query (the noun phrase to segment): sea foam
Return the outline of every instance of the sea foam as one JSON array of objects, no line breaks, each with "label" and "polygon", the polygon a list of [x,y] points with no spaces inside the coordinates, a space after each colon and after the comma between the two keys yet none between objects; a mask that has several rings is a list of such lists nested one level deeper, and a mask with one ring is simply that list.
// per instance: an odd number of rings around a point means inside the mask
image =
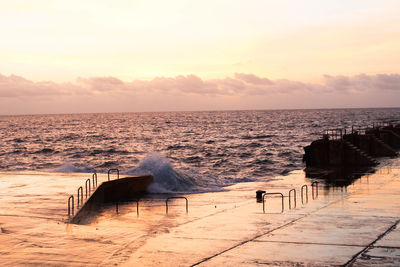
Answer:
[{"label": "sea foam", "polygon": [[55,172],[74,173],[89,173],[94,172],[94,169],[90,167],[85,166],[83,167],[78,167],[74,165],[74,164],[70,162],[67,162],[54,169],[51,170]]},{"label": "sea foam", "polygon": [[136,175],[152,175],[154,178],[154,184],[150,185],[149,191],[153,193],[161,193],[182,192],[188,193],[193,192],[216,191],[222,190],[215,184],[215,180],[200,174],[196,174],[195,172],[190,172],[176,169],[169,160],[158,153],[150,153],[143,160],[139,162],[138,166],[128,171],[129,174]]}]

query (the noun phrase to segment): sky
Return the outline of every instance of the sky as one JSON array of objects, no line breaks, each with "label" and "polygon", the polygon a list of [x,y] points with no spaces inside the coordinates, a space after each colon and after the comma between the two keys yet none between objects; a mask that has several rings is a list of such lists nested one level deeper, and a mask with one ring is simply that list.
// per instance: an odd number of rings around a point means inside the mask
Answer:
[{"label": "sky", "polygon": [[35,0],[0,0],[0,114],[74,113],[85,112],[130,112],[153,111],[318,108],[399,107],[400,94],[400,0],[338,0],[332,1],[310,0],[206,0],[198,1],[176,0],[163,1],[147,0],[87,0],[83,1]]}]

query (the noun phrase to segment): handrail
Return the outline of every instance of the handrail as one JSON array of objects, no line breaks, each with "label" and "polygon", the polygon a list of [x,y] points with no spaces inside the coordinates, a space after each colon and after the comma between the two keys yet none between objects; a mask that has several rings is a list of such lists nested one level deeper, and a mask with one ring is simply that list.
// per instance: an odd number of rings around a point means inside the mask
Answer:
[{"label": "handrail", "polygon": [[[71,195],[70,196],[68,199],[68,216],[70,216],[70,214],[74,215],[74,197],[75,196]],[[70,206],[70,202],[72,203],[72,214],[70,211],[71,211],[70,208],[71,204]],[[70,200],[72,199],[72,202]]]},{"label": "handrail", "polygon": [[[97,182],[97,173],[96,172],[92,174],[92,180],[93,188],[96,188],[98,183]],[[96,180],[96,184],[95,182]]]},{"label": "handrail", "polygon": [[[313,181],[311,185],[312,187],[312,196],[313,200],[317,198],[318,198],[318,186],[319,182],[315,181],[314,182]],[[314,192],[314,188],[316,188],[315,191],[315,195]]]},{"label": "handrail", "polygon": [[272,192],[274,193],[267,193],[263,194],[262,200],[263,204],[263,211],[265,214],[265,203],[264,199],[266,195],[280,195],[282,200],[282,209],[281,213],[285,212],[284,211],[284,197],[282,193],[276,192]]},{"label": "handrail", "polygon": [[307,185],[303,185],[301,188],[301,196],[302,204],[304,204],[304,200],[303,193],[305,187],[306,190],[306,203],[308,203],[308,187]]},{"label": "handrail", "polygon": [[365,134],[368,129],[367,127],[356,126],[352,125],[351,132],[351,134],[356,134],[360,135]]},{"label": "handrail", "polygon": [[373,128],[376,128],[388,126],[390,125],[390,123],[386,121],[376,121],[378,122],[373,122]]},{"label": "handrail", "polygon": [[116,171],[117,173],[117,179],[119,179],[119,169],[113,168],[115,169],[109,169],[108,172],[108,181],[110,181],[110,174],[112,171]]},{"label": "handrail", "polygon": [[86,199],[88,196],[88,187],[87,186],[89,181],[89,197],[91,192],[90,178],[85,181],[85,185]]},{"label": "handrail", "polygon": [[[139,204],[140,198],[136,199],[138,200],[130,200],[136,202],[137,204],[137,217],[139,217]],[[119,212],[119,203],[117,200],[116,205],[116,214],[120,213]]]},{"label": "handrail", "polygon": [[296,196],[296,191],[295,189],[291,189],[289,192],[289,209],[292,209],[291,204],[291,192],[294,192],[294,208],[296,208],[296,201],[297,203]]},{"label": "handrail", "polygon": [[132,201],[136,201],[137,205],[137,217],[139,217],[139,204],[140,198],[136,199],[138,200],[134,200]]},{"label": "handrail", "polygon": [[333,140],[338,140],[342,139],[343,135],[343,129],[338,128],[336,129],[328,129],[324,131],[323,137],[326,138],[324,137],[330,138],[331,136]]},{"label": "handrail", "polygon": [[171,199],[185,199],[186,201],[186,213],[188,213],[188,199],[185,197],[180,196],[176,196],[174,197],[170,197],[166,199],[166,212],[168,215],[168,201]]},{"label": "handrail", "polygon": [[83,205],[83,188],[84,187],[80,186],[77,191],[77,207],[81,206],[78,204],[80,204],[79,199],[79,192],[81,192],[81,201]]}]

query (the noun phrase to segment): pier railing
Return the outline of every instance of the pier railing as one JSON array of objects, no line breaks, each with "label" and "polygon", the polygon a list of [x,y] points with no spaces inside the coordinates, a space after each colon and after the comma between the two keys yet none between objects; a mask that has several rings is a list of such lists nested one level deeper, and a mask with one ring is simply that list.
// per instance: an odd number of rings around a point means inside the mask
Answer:
[{"label": "pier railing", "polygon": [[[136,202],[136,209],[137,217],[139,217],[139,206],[140,198],[138,198],[136,199],[130,200],[130,202]],[[117,201],[115,204],[116,206],[116,213],[118,216],[119,210],[119,204],[122,203]]]},{"label": "pier railing", "polygon": [[[98,177],[96,172],[95,171],[92,175],[92,179],[89,178],[85,180],[85,199],[87,200],[95,190],[96,187],[97,189],[98,183]],[[76,201],[77,206],[76,204],[77,209],[78,209],[83,206],[84,202],[83,195],[83,186],[79,186],[77,190]],[[74,201],[74,195],[70,195],[68,199],[68,217],[73,216],[74,216],[74,206],[75,208]],[[119,179],[119,169],[110,169],[108,172],[108,181],[110,181],[110,173],[112,172],[116,172],[117,174],[117,179]],[[139,206],[139,202],[137,202],[138,207]]]},{"label": "pier railing", "polygon": [[326,139],[337,140],[341,140],[343,137],[343,135],[350,134],[361,134],[359,135],[365,134],[369,130],[382,127],[386,127],[394,125],[398,122],[400,121],[397,120],[392,120],[388,121],[379,121],[373,122],[371,126],[370,127],[366,126],[352,125],[351,128],[341,128],[327,129],[323,131],[323,138]]},{"label": "pier railing", "polygon": [[296,191],[295,189],[291,189],[290,191],[289,189],[289,195],[288,193],[289,201],[289,209],[292,209],[291,200],[292,199],[291,194],[293,191],[294,206],[295,209],[297,205],[296,195]]},{"label": "pier railing", "polygon": [[304,188],[305,190],[305,195],[306,203],[308,203],[308,187],[307,185],[303,185],[301,188],[301,199],[303,206],[304,204]]},{"label": "pier railing", "polygon": [[273,192],[271,193],[264,193],[262,199],[263,207],[263,211],[265,214],[265,202],[264,198],[269,195],[279,195],[281,198],[281,211],[283,214],[284,210],[284,195],[282,193],[278,192]]},{"label": "pier railing", "polygon": [[356,126],[353,125],[351,129],[351,134],[357,134],[361,135],[366,134],[366,132],[371,128],[366,127]]},{"label": "pier railing", "polygon": [[167,198],[165,203],[166,205],[166,214],[168,214],[168,204],[169,200],[174,199],[185,199],[186,205],[186,213],[188,213],[188,199],[186,197],[180,196],[172,196],[174,197],[169,197]]},{"label": "pier railing", "polygon": [[108,181],[110,181],[110,173],[112,172],[116,172],[117,174],[117,179],[119,179],[119,169],[113,168],[115,169],[109,169],[108,172]]},{"label": "pier railing", "polygon": [[341,129],[328,129],[324,131],[323,137],[326,138],[334,140],[338,140],[342,139],[343,135],[343,130]]},{"label": "pier railing", "polygon": [[[188,207],[189,203],[187,198],[182,196],[174,196],[170,197],[167,197],[165,201],[166,213],[167,215],[169,211],[169,204],[168,204],[170,200],[175,199],[184,199],[185,201],[186,213],[188,213]],[[137,215],[139,218],[139,206],[140,198],[136,199],[130,200],[130,202],[136,202],[137,207],[136,208]],[[118,202],[118,200],[115,204],[116,212],[117,216],[119,214],[120,206],[121,202]]]},{"label": "pier railing", "polygon": [[377,121],[379,122],[374,122],[373,124],[373,128],[385,127],[390,125],[392,124],[388,121]]},{"label": "pier railing", "polygon": [[[257,201],[263,203],[263,213],[266,213],[266,207],[265,200],[266,196],[271,196],[275,195],[281,198],[281,213],[283,213],[285,204],[284,203],[284,198],[288,198],[289,202],[289,210],[294,209],[296,209],[296,201],[297,203],[296,196],[296,189],[294,188],[289,190],[288,195],[286,196],[280,192],[267,192],[267,190],[259,191],[264,192],[262,195],[261,201]],[[303,205],[307,204],[309,199],[308,196],[309,192],[307,184],[303,184],[305,185],[302,185],[300,190],[301,194],[301,201]],[[314,200],[318,199],[318,192],[319,188],[318,186],[319,182],[315,181],[314,180],[311,184],[312,192],[312,200]],[[326,175],[322,175],[322,176],[317,177],[317,179],[322,177]],[[294,204],[292,204],[292,199],[294,202]],[[258,194],[257,197],[258,199]]]}]

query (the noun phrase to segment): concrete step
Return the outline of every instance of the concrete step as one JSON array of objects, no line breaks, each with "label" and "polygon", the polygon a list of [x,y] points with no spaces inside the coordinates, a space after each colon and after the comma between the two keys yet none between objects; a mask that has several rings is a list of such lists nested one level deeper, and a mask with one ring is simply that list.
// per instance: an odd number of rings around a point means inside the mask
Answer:
[{"label": "concrete step", "polygon": [[371,164],[376,165],[377,165],[377,162],[370,156],[365,152],[354,146],[353,144],[346,140],[343,140],[345,145],[347,146],[352,150],[356,152],[361,156],[368,160]]},{"label": "concrete step", "polygon": [[391,147],[384,142],[381,138],[377,137],[374,135],[371,136],[375,139],[375,141],[379,143],[394,154],[392,155],[394,156],[398,155],[396,151]]}]

